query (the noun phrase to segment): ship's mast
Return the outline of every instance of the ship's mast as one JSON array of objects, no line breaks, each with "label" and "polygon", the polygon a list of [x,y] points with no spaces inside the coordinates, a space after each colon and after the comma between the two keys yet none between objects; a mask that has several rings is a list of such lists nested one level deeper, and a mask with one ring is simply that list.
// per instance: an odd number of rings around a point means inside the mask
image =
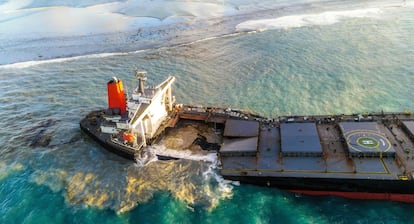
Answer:
[{"label": "ship's mast", "polygon": [[136,71],[135,74],[135,76],[138,80],[139,81],[138,92],[139,94],[140,92],[141,96],[144,96],[145,94],[145,82],[147,79],[147,73],[144,71]]}]

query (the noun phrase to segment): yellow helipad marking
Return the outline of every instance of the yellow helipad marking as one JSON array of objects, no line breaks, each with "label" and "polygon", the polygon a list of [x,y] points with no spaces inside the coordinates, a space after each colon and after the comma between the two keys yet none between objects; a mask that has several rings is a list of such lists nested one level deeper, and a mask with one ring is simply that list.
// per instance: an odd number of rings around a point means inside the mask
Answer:
[{"label": "yellow helipad marking", "polygon": [[[381,152],[386,152],[391,148],[391,144],[387,138],[380,133],[375,131],[369,130],[356,130],[345,133],[347,134],[344,135],[347,136],[346,140],[348,144],[349,147],[356,151],[361,152],[363,152],[362,151],[354,146],[355,144],[361,147],[366,148],[370,148],[375,149]],[[361,138],[371,138],[373,139],[379,143],[374,146],[369,146],[361,144],[359,144],[358,139],[360,139]],[[354,137],[355,135],[359,135],[361,136],[357,137],[356,142],[351,142],[350,138]],[[387,148],[381,148],[381,146]]]}]

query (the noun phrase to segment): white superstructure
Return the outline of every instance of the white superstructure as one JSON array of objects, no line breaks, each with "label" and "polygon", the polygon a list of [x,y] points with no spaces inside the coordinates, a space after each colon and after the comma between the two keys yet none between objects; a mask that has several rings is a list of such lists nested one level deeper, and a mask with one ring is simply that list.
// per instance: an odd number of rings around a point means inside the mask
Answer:
[{"label": "white superstructure", "polygon": [[138,71],[135,74],[140,84],[133,91],[126,103],[126,112],[127,118],[123,115],[107,116],[106,120],[116,123],[116,127],[110,127],[103,125],[101,127],[101,131],[105,133],[116,134],[127,133],[133,136],[133,142],[131,142],[131,146],[138,149],[147,145],[147,141],[157,136],[157,131],[160,127],[168,118],[169,112],[173,111],[173,104],[175,103],[175,99],[172,95],[172,85],[175,80],[173,76],[168,77],[164,82],[155,87],[149,88],[145,88],[144,85],[146,78],[146,72]]}]

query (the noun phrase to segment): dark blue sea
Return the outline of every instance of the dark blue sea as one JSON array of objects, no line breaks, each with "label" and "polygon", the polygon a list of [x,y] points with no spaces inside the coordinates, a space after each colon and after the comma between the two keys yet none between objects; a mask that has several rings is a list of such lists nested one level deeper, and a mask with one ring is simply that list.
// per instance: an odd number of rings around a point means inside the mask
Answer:
[{"label": "dark blue sea", "polygon": [[237,108],[256,112],[270,118],[285,115],[329,114],[414,111],[414,3],[410,1],[291,1],[251,0],[169,1],[165,0],[123,1],[95,0],[84,1],[0,0],[0,223],[279,223],[414,223],[414,204],[380,201],[353,200],[330,196],[322,197],[298,195],[285,191],[230,182],[220,177],[217,165],[194,157],[172,161],[155,161],[145,165],[123,159],[106,151],[80,131],[79,122],[89,111],[107,106],[106,83],[114,75],[123,80],[128,91],[135,86],[133,71],[137,69],[148,71],[148,85],[156,85],[172,74],[177,79],[173,89],[177,101],[186,104]]}]

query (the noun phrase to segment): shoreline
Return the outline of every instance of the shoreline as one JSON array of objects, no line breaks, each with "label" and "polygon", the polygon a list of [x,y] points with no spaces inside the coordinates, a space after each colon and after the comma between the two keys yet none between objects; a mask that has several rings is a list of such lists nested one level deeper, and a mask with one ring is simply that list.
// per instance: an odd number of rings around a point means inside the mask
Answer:
[{"label": "shoreline", "polygon": [[[327,6],[320,2],[316,2],[312,4],[306,3],[293,4],[287,6],[282,3],[271,8],[257,9],[240,9],[236,13],[220,16],[205,17],[190,16],[186,18],[170,16],[167,21],[161,20],[155,23],[140,27],[140,24],[129,24],[126,29],[103,32],[85,34],[81,32],[66,36],[50,34],[25,36],[11,35],[0,35],[0,48],[6,57],[0,58],[0,68],[26,67],[31,65],[49,63],[56,61],[75,60],[84,57],[98,57],[114,55],[130,54],[139,51],[190,44],[195,42],[232,35],[276,29],[287,30],[307,26],[317,26],[328,25],[354,18],[368,18],[375,17],[378,11],[391,8],[390,4],[367,5],[372,9],[366,11],[367,15],[357,10],[361,3],[346,8],[343,4]],[[139,17],[144,21],[154,17]],[[239,8],[244,5],[236,5],[231,7]],[[352,14],[347,15],[343,12]],[[404,6],[410,8],[412,6]]]}]

